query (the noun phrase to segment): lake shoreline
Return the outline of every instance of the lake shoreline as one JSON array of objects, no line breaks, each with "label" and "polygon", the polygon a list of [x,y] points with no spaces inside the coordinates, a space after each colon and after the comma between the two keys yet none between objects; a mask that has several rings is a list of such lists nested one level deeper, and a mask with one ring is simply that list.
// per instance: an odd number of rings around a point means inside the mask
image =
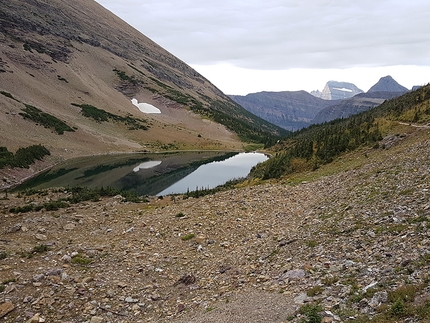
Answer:
[{"label": "lake shoreline", "polygon": [[21,168],[17,167],[13,168],[7,167],[0,169],[0,192],[4,192],[13,190],[27,181],[62,164],[70,162],[79,159],[85,158],[100,157],[133,155],[148,154],[161,154],[172,153],[195,152],[235,152],[239,153],[244,151],[242,150],[206,150],[190,149],[188,150],[177,150],[155,151],[136,151],[132,152],[128,151],[124,152],[120,151],[96,154],[76,156],[60,160],[55,160],[49,157],[30,165],[29,168]]}]

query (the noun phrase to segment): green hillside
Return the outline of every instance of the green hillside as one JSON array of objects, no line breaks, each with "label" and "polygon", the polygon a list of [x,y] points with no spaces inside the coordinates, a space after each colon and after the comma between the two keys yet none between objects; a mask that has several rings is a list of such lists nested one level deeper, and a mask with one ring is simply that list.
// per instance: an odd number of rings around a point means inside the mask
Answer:
[{"label": "green hillside", "polygon": [[315,169],[322,165],[329,163],[342,154],[365,146],[377,149],[385,149],[384,144],[380,141],[390,133],[394,131],[395,126],[401,123],[413,123],[419,125],[424,125],[430,122],[430,84],[415,91],[385,102],[377,108],[352,116],[346,119],[338,119],[319,125],[314,125],[292,134],[272,147],[271,149],[275,152],[275,156],[266,162],[255,167],[252,172],[253,176],[265,179],[276,178],[296,172]]}]

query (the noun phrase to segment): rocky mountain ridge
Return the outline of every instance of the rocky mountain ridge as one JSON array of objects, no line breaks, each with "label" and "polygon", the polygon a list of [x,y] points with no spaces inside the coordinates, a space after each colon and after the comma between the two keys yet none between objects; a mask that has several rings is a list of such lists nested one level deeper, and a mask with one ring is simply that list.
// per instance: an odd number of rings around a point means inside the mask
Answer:
[{"label": "rocky mountain ridge", "polygon": [[233,100],[240,104],[249,111],[260,117],[286,129],[294,131],[304,128],[312,124],[316,124],[330,121],[337,118],[344,118],[378,106],[386,100],[397,97],[404,93],[403,89],[407,89],[398,84],[391,76],[382,77],[366,94],[351,83],[345,82],[329,81],[326,85],[323,92],[310,92],[316,99],[311,99],[306,91],[263,92],[253,93],[245,96],[229,95]]}]

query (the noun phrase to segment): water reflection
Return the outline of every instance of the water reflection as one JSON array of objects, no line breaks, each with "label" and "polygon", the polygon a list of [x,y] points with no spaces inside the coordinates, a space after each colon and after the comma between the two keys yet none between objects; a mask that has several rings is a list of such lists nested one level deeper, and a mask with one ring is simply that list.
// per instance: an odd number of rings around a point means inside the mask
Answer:
[{"label": "water reflection", "polygon": [[180,180],[165,190],[161,191],[158,195],[165,195],[179,193],[184,193],[188,190],[193,190],[202,188],[205,189],[209,189],[225,183],[230,180],[245,177],[248,175],[252,167],[261,162],[267,160],[267,158],[264,154],[254,153],[241,153],[225,160],[217,162],[213,162],[202,166],[186,177]]},{"label": "water reflection", "polygon": [[141,170],[142,169],[149,169],[159,165],[163,162],[161,161],[149,161],[151,162],[146,162],[142,163],[134,168],[133,171],[133,172],[137,172]]},{"label": "water reflection", "polygon": [[188,189],[193,190],[197,187],[211,188],[223,184],[231,179],[246,176],[254,165],[267,159],[266,155],[249,153],[201,152],[188,152],[184,153],[142,154],[100,156],[86,157],[68,161],[26,182],[16,189],[20,190],[31,188],[40,189],[52,187],[74,187],[79,186],[92,188],[99,187],[112,187],[117,189],[134,191],[141,195],[164,195],[174,193],[184,193]]}]

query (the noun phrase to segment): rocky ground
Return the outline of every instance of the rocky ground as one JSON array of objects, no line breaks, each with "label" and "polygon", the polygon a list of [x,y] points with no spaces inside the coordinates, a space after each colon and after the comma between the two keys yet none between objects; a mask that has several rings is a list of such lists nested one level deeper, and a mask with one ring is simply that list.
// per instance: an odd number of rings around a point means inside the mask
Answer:
[{"label": "rocky ground", "polygon": [[429,322],[430,304],[430,133],[428,129],[416,129],[404,136],[391,136],[387,149],[369,149],[342,158],[318,171],[282,181],[261,183],[196,199],[152,199],[146,203],[123,202],[120,196],[72,205],[58,210],[16,213],[9,210],[30,203],[37,205],[66,196],[67,192],[26,195],[8,194],[7,199],[0,200],[0,316],[3,322],[286,322],[312,322],[312,307],[323,322],[364,322],[382,315],[391,315],[393,322]]}]

